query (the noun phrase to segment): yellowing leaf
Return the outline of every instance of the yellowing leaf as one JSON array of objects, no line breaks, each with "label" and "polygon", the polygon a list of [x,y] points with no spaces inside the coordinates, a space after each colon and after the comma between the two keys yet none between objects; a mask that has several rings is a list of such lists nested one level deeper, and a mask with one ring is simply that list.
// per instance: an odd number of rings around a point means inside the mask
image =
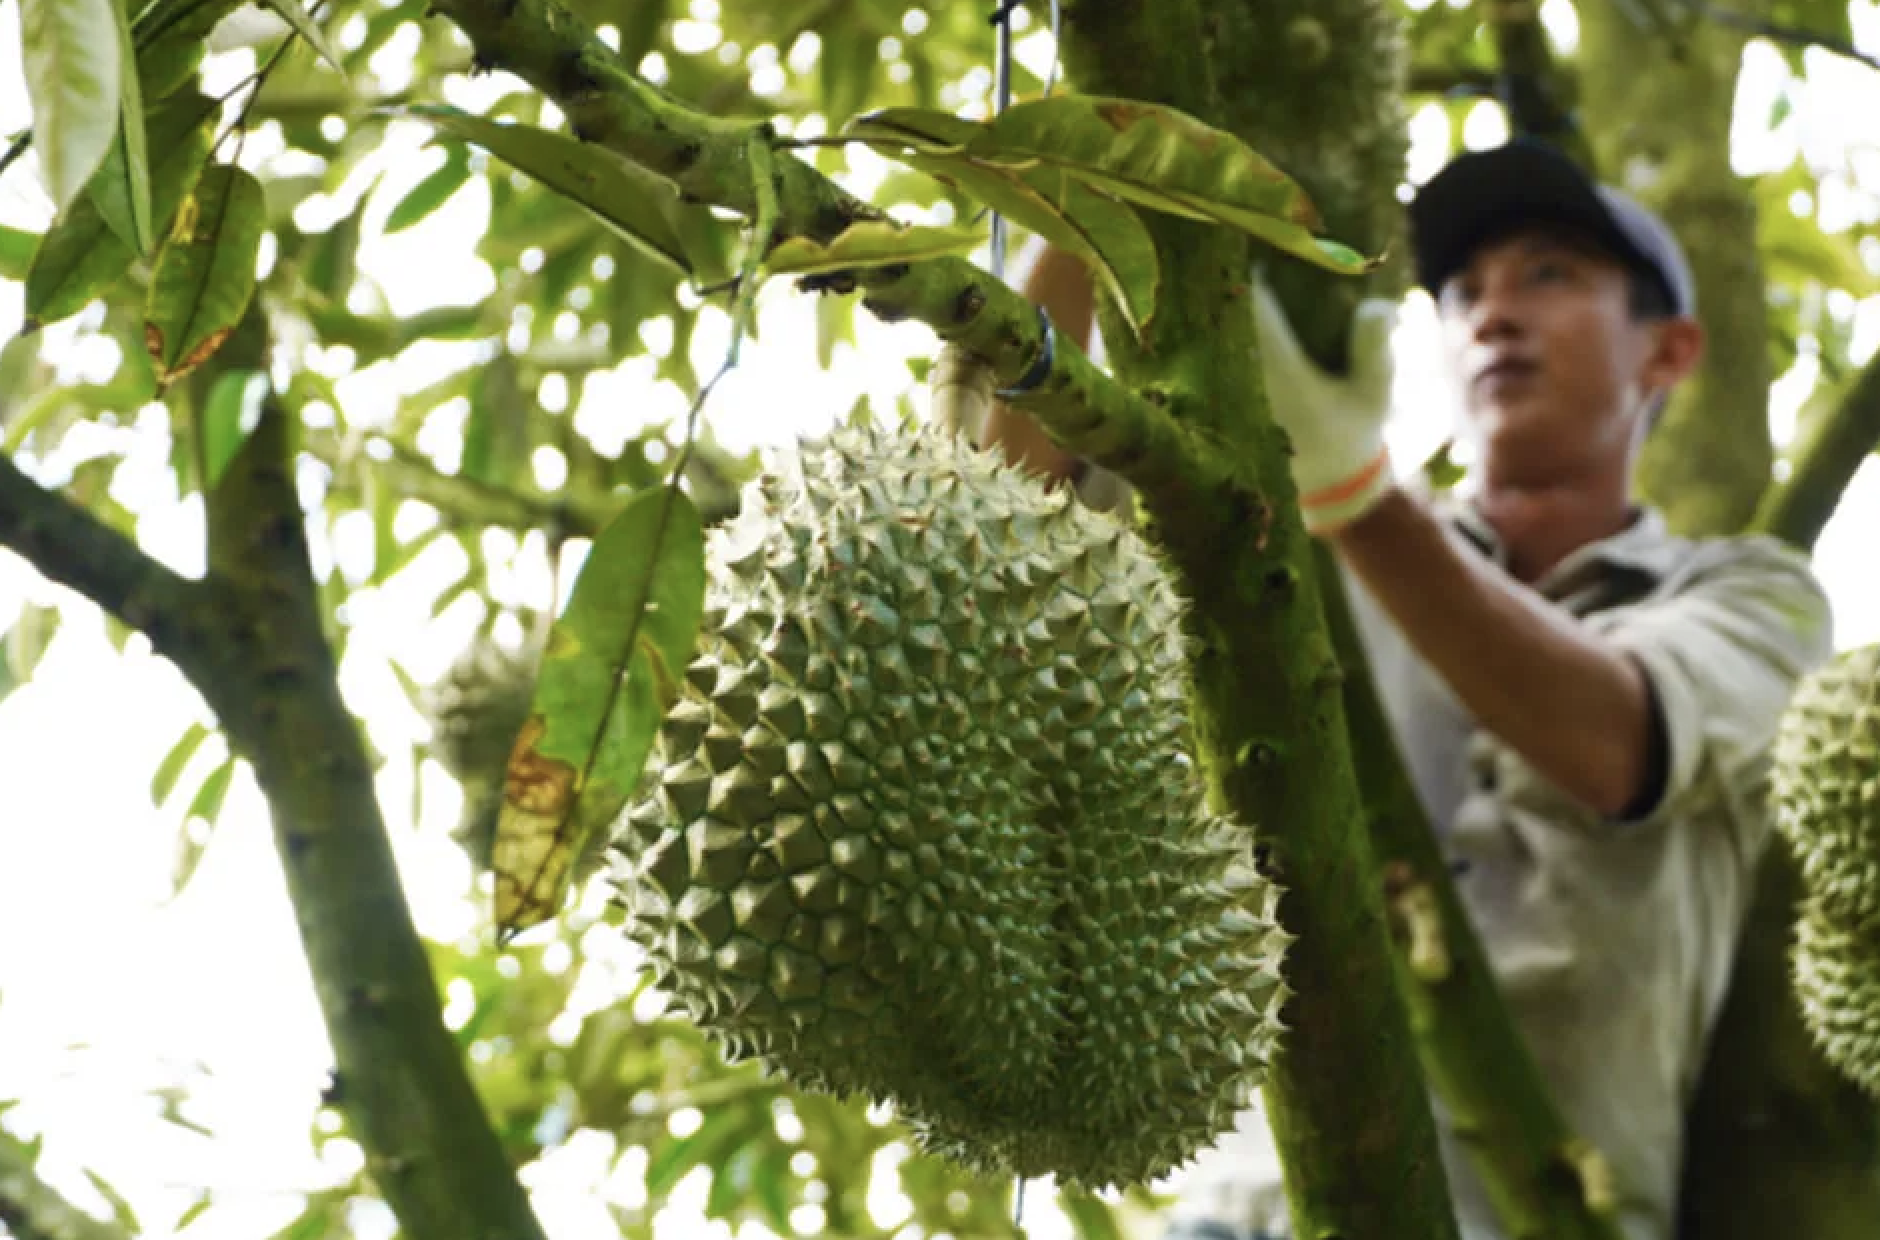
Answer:
[{"label": "yellowing leaf", "polygon": [[495,917],[503,939],[556,915],[577,866],[598,844],[640,780],[660,724],[693,652],[702,618],[705,583],[702,522],[686,494],[662,486],[637,493],[595,538],[564,613],[552,626],[527,720],[511,752],[491,860],[495,881]]},{"label": "yellowing leaf", "polygon": [[531,125],[491,121],[445,105],[415,104],[402,109],[403,114],[426,120],[462,139],[475,143],[582,207],[641,250],[701,283],[716,283],[729,273],[709,265],[716,247],[699,245],[689,239],[702,223],[695,217],[711,218],[707,209],[684,203],[672,183],[602,147]]},{"label": "yellowing leaf", "polygon": [[55,206],[62,215],[79,197],[117,136],[120,104],[120,42],[115,29],[119,19],[113,0],[21,0],[21,23],[27,92],[32,108],[34,144]]},{"label": "yellowing leaf", "polygon": [[266,225],[265,191],[248,171],[232,165],[216,165],[204,171],[193,197],[193,205],[180,208],[178,224],[160,251],[151,282],[145,317],[145,346],[156,366],[160,383],[167,384],[187,374],[216,351],[239,322],[255,290],[259,244]]},{"label": "yellowing leaf", "polygon": [[851,225],[826,245],[810,238],[794,237],[777,244],[763,260],[762,267],[766,275],[808,275],[859,267],[890,265],[970,253],[984,239],[978,230],[952,227],[904,226],[888,221],[868,220]]}]

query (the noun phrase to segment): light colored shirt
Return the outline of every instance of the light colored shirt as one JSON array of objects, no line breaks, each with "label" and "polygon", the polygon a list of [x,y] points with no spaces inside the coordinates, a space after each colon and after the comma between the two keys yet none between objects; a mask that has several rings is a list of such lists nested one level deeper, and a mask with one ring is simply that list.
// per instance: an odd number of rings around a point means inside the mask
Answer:
[{"label": "light colored shirt", "polygon": [[[1829,604],[1805,557],[1768,538],[1689,540],[1671,535],[1657,512],[1647,509],[1622,533],[1579,549],[1535,587],[1639,661],[1659,703],[1669,743],[1663,798],[1641,819],[1616,822],[1566,796],[1472,719],[1352,576],[1345,583],[1399,747],[1445,851],[1460,867],[1456,882],[1511,1010],[1571,1131],[1595,1145],[1612,1168],[1626,1240],[1670,1240],[1674,1235],[1684,1113],[1701,1068],[1707,1038],[1726,991],[1759,857],[1772,832],[1765,804],[1769,743],[1797,679],[1833,653]],[[1278,1162],[1257,1105],[1185,1174],[1175,1219],[1209,1219],[1254,1234],[1289,1237]],[[1469,1158],[1437,1102],[1439,1139],[1464,1240],[1506,1240]],[[1445,504],[1456,537],[1501,563],[1494,535],[1462,501]]]}]

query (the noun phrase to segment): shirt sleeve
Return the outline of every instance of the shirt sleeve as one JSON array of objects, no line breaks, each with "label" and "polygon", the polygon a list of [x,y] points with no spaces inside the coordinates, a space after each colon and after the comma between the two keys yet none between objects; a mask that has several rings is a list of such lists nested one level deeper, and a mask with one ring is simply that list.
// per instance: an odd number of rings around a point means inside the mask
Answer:
[{"label": "shirt sleeve", "polygon": [[[1805,557],[1775,540],[1758,536],[1727,542],[1675,592],[1633,607],[1595,615],[1590,621],[1642,667],[1655,697],[1662,725],[1664,776],[1657,800],[1627,821],[1634,826],[1648,826],[1685,815],[1696,802],[1717,798],[1742,803],[1754,799],[1766,775],[1769,754],[1779,721],[1800,678],[1827,660],[1833,651],[1831,613],[1826,595]],[[1761,845],[1762,823],[1740,822],[1737,828],[1758,837],[1739,840],[1751,856]]]}]

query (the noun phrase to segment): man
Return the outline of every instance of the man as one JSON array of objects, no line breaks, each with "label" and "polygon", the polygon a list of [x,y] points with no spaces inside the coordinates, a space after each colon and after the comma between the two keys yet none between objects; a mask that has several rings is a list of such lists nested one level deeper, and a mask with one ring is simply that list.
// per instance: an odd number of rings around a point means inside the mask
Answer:
[{"label": "man", "polygon": [[[1726,986],[1756,862],[1771,833],[1763,802],[1769,740],[1797,679],[1832,653],[1828,602],[1804,559],[1765,538],[1684,541],[1632,495],[1636,451],[1670,391],[1698,365],[1703,345],[1688,264],[1663,222],[1546,148],[1519,142],[1456,159],[1422,190],[1409,210],[1418,281],[1436,297],[1464,435],[1476,449],[1472,480],[1460,496],[1435,497],[1396,477],[1382,439],[1391,384],[1389,304],[1368,301],[1357,313],[1349,376],[1326,376],[1304,356],[1274,298],[1257,280],[1253,292],[1270,403],[1295,444],[1294,470],[1308,529],[1334,546],[1399,743],[1509,1004],[1571,1129],[1605,1156],[1627,1240],[1670,1240],[1674,1233],[1684,1114]],[[1188,1172],[1170,1239],[1290,1240],[1277,1163],[1257,1111]],[[1440,1104],[1438,1130],[1465,1240],[1508,1240]],[[1000,408],[984,436],[1053,478],[1074,472],[1068,458]],[[1060,283],[1071,269],[1048,254],[1034,268],[1027,295],[1077,308]]]}]

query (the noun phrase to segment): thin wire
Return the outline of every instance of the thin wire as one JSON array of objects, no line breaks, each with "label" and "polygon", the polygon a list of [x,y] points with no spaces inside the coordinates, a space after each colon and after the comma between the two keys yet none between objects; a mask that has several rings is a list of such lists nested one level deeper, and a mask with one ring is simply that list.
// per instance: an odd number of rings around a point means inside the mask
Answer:
[{"label": "thin wire", "polygon": [[[1011,101],[1012,49],[1011,14],[1020,5],[1020,0],[1001,0],[990,19],[997,30],[997,46],[995,88],[995,115],[1002,114]],[[1002,215],[993,211],[991,223],[991,247],[990,270],[995,279],[1004,280],[1007,251],[1007,223]],[[1045,82],[1044,95],[1050,97],[1055,87],[1060,61],[1061,7],[1060,0],[1050,0],[1052,55]]]},{"label": "thin wire", "polygon": [[[995,116],[1002,114],[1010,103],[1012,58],[1011,14],[1018,0],[1002,0],[992,18],[997,30],[997,46],[995,98]],[[1007,225],[1003,215],[994,212],[991,224],[991,272],[995,279],[1004,280],[1007,244]]]}]

